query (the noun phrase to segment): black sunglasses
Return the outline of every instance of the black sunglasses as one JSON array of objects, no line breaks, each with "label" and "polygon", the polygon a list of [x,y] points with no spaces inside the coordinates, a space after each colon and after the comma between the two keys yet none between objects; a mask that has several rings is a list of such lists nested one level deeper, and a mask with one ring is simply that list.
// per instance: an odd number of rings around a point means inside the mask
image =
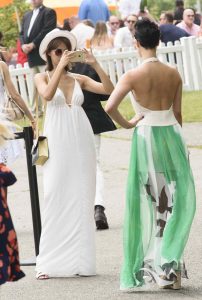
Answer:
[{"label": "black sunglasses", "polygon": [[55,55],[58,56],[62,56],[63,52],[68,49],[62,49],[58,48],[54,50]]}]

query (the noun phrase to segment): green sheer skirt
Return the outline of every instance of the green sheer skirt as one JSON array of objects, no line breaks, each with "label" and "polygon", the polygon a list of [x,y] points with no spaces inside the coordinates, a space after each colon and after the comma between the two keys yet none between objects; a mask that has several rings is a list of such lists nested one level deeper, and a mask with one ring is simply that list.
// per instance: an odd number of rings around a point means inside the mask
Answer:
[{"label": "green sheer skirt", "polygon": [[188,152],[181,133],[181,127],[178,125],[156,127],[146,126],[135,127],[132,144],[130,165],[129,169],[126,202],[124,226],[124,259],[121,274],[121,289],[129,289],[141,286],[145,284],[145,272],[140,269],[145,268],[154,272],[158,275],[164,275],[169,280],[176,271],[181,271],[184,276],[186,276],[186,272],[183,261],[183,254],[188,238],[195,211],[195,190],[193,177],[188,158]]}]

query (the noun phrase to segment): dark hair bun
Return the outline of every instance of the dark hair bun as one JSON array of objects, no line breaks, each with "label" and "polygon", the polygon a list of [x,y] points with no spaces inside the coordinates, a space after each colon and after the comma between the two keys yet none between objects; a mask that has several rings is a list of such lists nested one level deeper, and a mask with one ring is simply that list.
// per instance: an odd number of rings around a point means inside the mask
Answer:
[{"label": "dark hair bun", "polygon": [[154,22],[150,20],[147,18],[143,18],[142,20],[138,20],[136,24],[135,25],[135,36],[136,40],[138,40],[141,46],[147,49],[151,49],[157,47],[159,43],[160,37],[160,31],[158,25]]}]

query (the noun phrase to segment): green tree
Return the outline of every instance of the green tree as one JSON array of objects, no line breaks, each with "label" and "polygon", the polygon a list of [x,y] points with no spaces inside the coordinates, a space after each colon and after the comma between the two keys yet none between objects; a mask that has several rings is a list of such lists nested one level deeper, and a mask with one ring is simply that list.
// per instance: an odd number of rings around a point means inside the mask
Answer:
[{"label": "green tree", "polygon": [[174,1],[168,0],[148,0],[148,8],[151,14],[156,17],[159,18],[161,12],[163,11],[167,11],[174,10]]},{"label": "green tree", "polygon": [[197,1],[195,0],[185,0],[185,7],[195,7]]},{"label": "green tree", "polygon": [[174,10],[174,1],[172,0],[142,0],[141,3],[141,8],[142,10],[145,6],[146,7],[150,10],[149,11],[151,14],[152,15],[158,19],[160,15],[161,11]]},{"label": "green tree", "polygon": [[29,10],[30,6],[26,3],[26,0],[13,0],[13,3],[6,6],[2,8],[0,8],[0,30],[3,34],[4,38],[3,40],[3,44],[7,47],[14,47],[16,46],[16,42],[19,35],[18,22],[17,24],[16,11],[17,11],[19,17],[20,23],[25,12]]},{"label": "green tree", "polygon": [[[142,0],[141,3],[141,8],[145,7],[146,6],[149,10],[152,15],[158,19],[162,11],[174,11],[175,7],[175,0]],[[185,0],[185,7],[196,7],[197,1],[198,0]],[[200,0],[201,8],[202,6],[202,0]]]}]

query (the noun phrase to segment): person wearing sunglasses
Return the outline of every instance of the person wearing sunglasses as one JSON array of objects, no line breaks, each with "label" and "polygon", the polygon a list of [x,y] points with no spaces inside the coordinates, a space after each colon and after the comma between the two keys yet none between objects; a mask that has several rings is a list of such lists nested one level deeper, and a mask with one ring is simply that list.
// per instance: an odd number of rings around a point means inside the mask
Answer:
[{"label": "person wearing sunglasses", "polygon": [[114,39],[114,46],[118,48],[126,47],[130,47],[134,46],[134,41],[135,25],[137,21],[137,16],[132,14],[133,15],[130,15],[126,18],[125,27],[121,28],[118,30]]},{"label": "person wearing sunglasses", "polygon": [[109,27],[108,32],[109,35],[114,38],[120,26],[120,22],[118,17],[114,15],[111,15],[109,19],[108,26]]},{"label": "person wearing sunglasses", "polygon": [[178,23],[176,26],[186,31],[189,35],[194,36],[199,36],[200,28],[200,26],[195,24],[194,23],[195,17],[195,13],[193,9],[185,9],[183,13],[183,18],[182,22]]},{"label": "person wearing sunglasses", "polygon": [[160,24],[159,28],[161,33],[161,41],[167,45],[168,42],[172,42],[174,45],[175,41],[176,41],[183,37],[189,37],[190,35],[184,30],[180,28],[173,24],[174,20],[173,15],[171,12],[162,12],[160,18]]},{"label": "person wearing sunglasses", "polygon": [[89,64],[97,73],[100,78],[101,82],[97,82],[87,76],[76,74],[70,72],[72,62],[75,58],[76,38],[70,31],[55,29],[46,35],[41,44],[39,50],[40,55],[47,63],[47,72],[36,74],[35,81],[37,90],[46,103],[46,108],[44,128],[44,135],[48,138],[49,158],[43,167],[44,207],[42,214],[42,229],[39,253],[36,264],[37,279],[46,279],[54,277],[91,276],[96,274],[95,261],[95,237],[94,214],[94,205],[96,181],[96,157],[93,131],[87,116],[82,107],[84,99],[82,89],[99,94],[111,94],[114,87],[108,76],[101,67],[91,52],[83,49],[84,57],[83,62]]}]

